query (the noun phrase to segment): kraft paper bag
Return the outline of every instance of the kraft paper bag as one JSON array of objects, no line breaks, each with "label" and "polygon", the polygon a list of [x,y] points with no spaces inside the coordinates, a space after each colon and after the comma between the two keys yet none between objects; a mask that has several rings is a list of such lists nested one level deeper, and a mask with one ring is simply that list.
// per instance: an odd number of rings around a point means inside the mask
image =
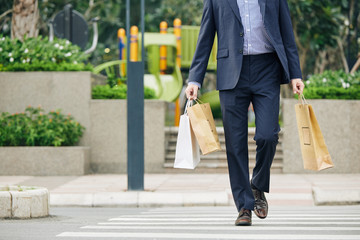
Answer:
[{"label": "kraft paper bag", "polygon": [[199,164],[200,160],[200,153],[199,146],[197,142],[193,131],[192,130],[189,118],[187,114],[187,106],[192,104],[189,100],[184,113],[180,118],[177,140],[175,157],[174,168],[194,169]]},{"label": "kraft paper bag", "polygon": [[205,155],[217,151],[221,150],[221,148],[214,120],[209,103],[202,103],[198,101],[198,103],[188,108],[188,113],[193,131],[199,144],[202,154]]},{"label": "kraft paper bag", "polygon": [[295,105],[296,116],[299,136],[300,140],[302,156],[303,157],[304,169],[313,170],[318,171],[333,167],[333,164],[322,134],[318,123],[313,109],[311,105],[307,103],[303,95],[299,97],[300,103]]}]

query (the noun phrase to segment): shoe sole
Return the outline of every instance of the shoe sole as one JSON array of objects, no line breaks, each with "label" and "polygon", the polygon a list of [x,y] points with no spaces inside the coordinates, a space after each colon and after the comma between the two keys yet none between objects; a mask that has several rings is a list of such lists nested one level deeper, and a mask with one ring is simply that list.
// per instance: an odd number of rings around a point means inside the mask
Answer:
[{"label": "shoe sole", "polygon": [[242,222],[238,223],[235,223],[235,226],[250,226],[253,224],[250,222],[251,223],[247,222]]},{"label": "shoe sole", "polygon": [[261,219],[265,219],[267,216],[267,215],[263,217],[257,214],[255,210],[254,213],[257,217]]}]

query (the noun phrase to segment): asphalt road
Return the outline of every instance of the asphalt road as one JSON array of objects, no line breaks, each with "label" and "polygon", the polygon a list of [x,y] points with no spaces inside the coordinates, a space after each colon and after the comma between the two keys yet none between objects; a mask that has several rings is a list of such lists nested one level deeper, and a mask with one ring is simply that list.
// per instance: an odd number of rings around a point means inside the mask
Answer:
[{"label": "asphalt road", "polygon": [[360,239],[360,205],[352,206],[297,207],[274,207],[270,209],[268,218],[262,220],[253,215],[253,227],[235,227],[234,222],[237,214],[233,207],[200,207],[156,208],[141,209],[137,208],[51,208],[51,217],[26,220],[0,220],[0,240],[42,240],[101,239],[260,239],[274,239],[278,240],[285,239],[313,239],[319,240],[324,239],[328,240],[335,239]]}]

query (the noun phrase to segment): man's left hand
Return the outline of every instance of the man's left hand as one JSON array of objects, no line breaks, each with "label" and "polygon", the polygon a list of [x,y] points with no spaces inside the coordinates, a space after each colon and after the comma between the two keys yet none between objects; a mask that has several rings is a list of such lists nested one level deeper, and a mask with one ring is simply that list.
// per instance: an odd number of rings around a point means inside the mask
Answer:
[{"label": "man's left hand", "polygon": [[299,94],[299,95],[303,93],[304,85],[304,84],[300,78],[295,78],[297,79],[292,79],[291,81],[294,94]]}]

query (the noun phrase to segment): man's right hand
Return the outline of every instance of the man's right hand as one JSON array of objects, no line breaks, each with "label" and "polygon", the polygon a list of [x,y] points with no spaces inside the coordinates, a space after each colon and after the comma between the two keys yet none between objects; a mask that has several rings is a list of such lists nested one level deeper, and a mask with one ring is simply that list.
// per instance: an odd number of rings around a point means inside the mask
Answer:
[{"label": "man's right hand", "polygon": [[189,84],[186,89],[185,91],[187,99],[192,100],[196,100],[197,98],[198,86],[194,84]]}]

